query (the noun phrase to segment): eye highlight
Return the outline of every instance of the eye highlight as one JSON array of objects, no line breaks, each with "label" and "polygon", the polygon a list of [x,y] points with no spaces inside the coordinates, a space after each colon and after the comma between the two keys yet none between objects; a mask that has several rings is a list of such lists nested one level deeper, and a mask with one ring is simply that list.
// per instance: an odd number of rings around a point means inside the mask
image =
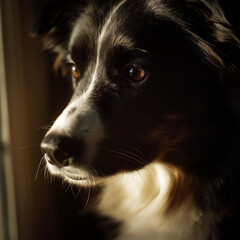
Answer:
[{"label": "eye highlight", "polygon": [[80,77],[80,73],[76,65],[75,64],[71,64],[71,71],[72,75],[75,79],[79,79]]},{"label": "eye highlight", "polygon": [[125,70],[125,72],[127,79],[131,82],[135,83],[139,83],[147,79],[148,75],[148,74],[141,66],[135,65],[128,65]]}]

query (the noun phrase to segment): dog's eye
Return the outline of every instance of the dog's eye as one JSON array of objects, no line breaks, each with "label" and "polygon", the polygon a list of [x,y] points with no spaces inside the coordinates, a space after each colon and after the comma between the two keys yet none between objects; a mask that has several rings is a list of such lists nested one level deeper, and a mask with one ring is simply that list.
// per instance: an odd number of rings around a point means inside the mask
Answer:
[{"label": "dog's eye", "polygon": [[129,81],[136,83],[139,83],[147,79],[148,75],[148,74],[141,66],[133,65],[128,65],[126,68],[126,75]]},{"label": "dog's eye", "polygon": [[72,64],[71,67],[71,72],[74,78],[77,79],[80,77],[80,73],[76,65],[74,64]]}]

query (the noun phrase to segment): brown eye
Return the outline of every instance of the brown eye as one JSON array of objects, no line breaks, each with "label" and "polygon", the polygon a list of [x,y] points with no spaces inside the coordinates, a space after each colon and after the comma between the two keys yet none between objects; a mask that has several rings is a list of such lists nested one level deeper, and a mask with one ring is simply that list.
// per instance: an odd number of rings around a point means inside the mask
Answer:
[{"label": "brown eye", "polygon": [[72,64],[71,67],[71,71],[74,78],[77,79],[80,77],[80,73],[76,65],[74,64]]},{"label": "brown eye", "polygon": [[126,71],[126,75],[129,81],[136,83],[139,83],[147,79],[148,75],[147,73],[142,67],[134,65],[129,65],[128,67],[127,65]]}]

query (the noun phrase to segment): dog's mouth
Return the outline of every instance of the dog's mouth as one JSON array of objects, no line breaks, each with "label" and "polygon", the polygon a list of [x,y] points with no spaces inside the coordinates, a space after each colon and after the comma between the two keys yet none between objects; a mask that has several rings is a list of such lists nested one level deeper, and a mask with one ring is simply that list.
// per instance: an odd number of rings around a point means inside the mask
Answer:
[{"label": "dog's mouth", "polygon": [[92,185],[93,183],[95,184],[97,180],[90,172],[84,169],[78,167],[72,166],[60,166],[49,161],[48,156],[45,154],[46,165],[48,170],[52,176],[53,175],[58,176],[62,178],[68,182],[73,184],[82,185]]},{"label": "dog's mouth", "polygon": [[70,173],[65,171],[63,171],[63,175],[68,178],[75,181],[85,181],[89,179],[89,178],[75,174]]}]

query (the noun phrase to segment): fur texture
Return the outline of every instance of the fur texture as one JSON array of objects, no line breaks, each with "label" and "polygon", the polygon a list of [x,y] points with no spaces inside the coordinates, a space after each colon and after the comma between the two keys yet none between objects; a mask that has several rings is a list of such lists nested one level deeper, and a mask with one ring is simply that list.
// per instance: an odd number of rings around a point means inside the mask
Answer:
[{"label": "fur texture", "polygon": [[101,187],[98,197],[94,201],[94,213],[108,218],[112,230],[102,231],[103,239],[133,240],[137,239],[186,240],[210,240],[231,239],[237,231],[238,218],[240,154],[239,131],[240,115],[239,40],[234,33],[217,0],[119,0],[111,1],[103,0],[83,1],[72,0],[53,2],[47,5],[36,20],[34,27],[35,34],[43,36],[44,46],[56,53],[56,67],[65,68],[72,73],[73,89],[72,99],[47,133],[41,145],[46,161],[47,167],[51,174],[58,176],[67,182],[82,187]]}]

